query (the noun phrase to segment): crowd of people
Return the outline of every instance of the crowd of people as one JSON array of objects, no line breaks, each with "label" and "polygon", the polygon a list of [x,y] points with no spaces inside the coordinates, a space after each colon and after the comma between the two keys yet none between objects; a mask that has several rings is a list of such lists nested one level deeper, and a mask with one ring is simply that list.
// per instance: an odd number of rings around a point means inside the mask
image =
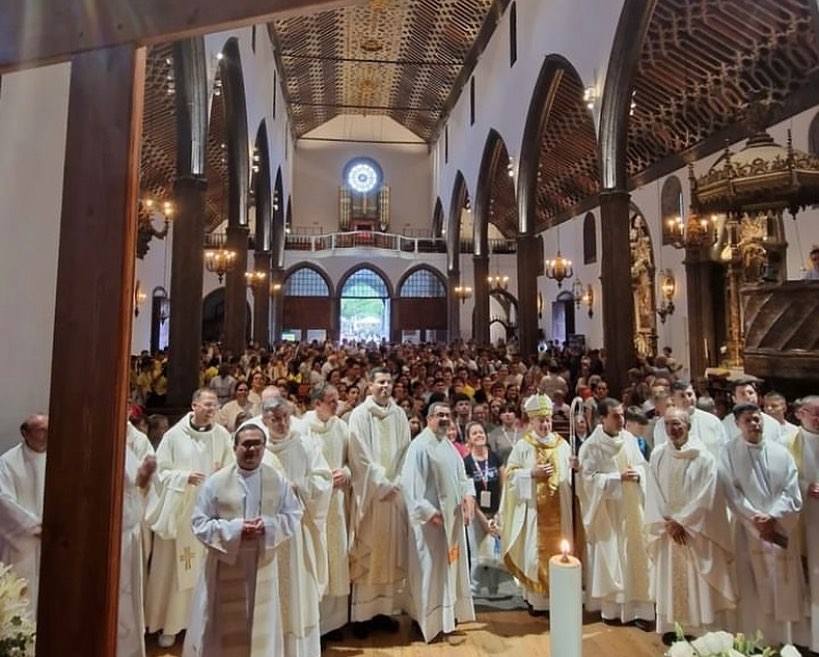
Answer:
[{"label": "crowd of people", "polygon": [[[788,401],[773,390],[760,399],[758,381],[730,381],[731,400],[710,395],[705,381],[683,381],[670,350],[629,370],[624,390],[608,390],[604,353],[549,347],[543,355],[524,360],[513,349],[452,345],[284,344],[271,352],[251,347],[238,357],[221,353],[216,344],[203,348],[201,380],[189,411],[170,427],[161,407],[166,386],[164,357],[144,354],[136,361],[128,421],[118,656],[142,657],[146,630],[167,649],[185,629],[183,656],[239,654],[314,657],[346,629],[358,638],[398,630],[397,614],[408,613],[425,642],[455,632],[457,623],[474,619],[474,598],[499,596],[501,585],[518,587],[531,615],[547,615],[549,604],[548,560],[566,538],[583,562],[586,610],[599,612],[604,622],[655,629],[669,642],[678,626],[690,636],[717,628],[763,634],[769,643],[794,643],[819,652],[819,395]],[[35,600],[48,418],[36,414],[22,424],[23,442],[0,458],[0,558],[26,577]]]}]

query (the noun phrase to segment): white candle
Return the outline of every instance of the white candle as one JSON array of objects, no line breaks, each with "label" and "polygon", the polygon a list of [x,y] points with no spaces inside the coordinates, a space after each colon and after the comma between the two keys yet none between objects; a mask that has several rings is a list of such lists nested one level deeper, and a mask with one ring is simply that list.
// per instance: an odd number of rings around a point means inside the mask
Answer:
[{"label": "white candle", "polygon": [[564,539],[561,544],[562,555],[553,556],[549,562],[550,652],[551,657],[582,657],[582,569],[580,561],[569,554],[569,543]]}]

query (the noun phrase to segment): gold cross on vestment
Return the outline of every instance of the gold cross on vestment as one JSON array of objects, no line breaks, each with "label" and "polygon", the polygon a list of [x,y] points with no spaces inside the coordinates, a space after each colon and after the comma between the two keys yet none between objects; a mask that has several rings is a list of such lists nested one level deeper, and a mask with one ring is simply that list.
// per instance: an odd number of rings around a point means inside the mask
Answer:
[{"label": "gold cross on vestment", "polygon": [[189,547],[185,547],[182,553],[179,558],[180,562],[184,563],[185,567],[185,570],[191,570],[192,566],[192,561],[195,555]]}]

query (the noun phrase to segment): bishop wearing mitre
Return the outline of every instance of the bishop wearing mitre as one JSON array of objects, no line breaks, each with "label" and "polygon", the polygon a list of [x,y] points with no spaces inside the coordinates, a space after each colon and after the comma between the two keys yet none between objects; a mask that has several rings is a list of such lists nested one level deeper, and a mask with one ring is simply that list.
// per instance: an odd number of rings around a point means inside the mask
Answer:
[{"label": "bishop wearing mitre", "polygon": [[506,478],[501,509],[502,524],[501,529],[503,559],[508,569],[518,580],[523,588],[523,596],[533,614],[539,615],[549,609],[548,560],[559,548],[562,539],[572,537],[571,447],[563,438],[552,431],[552,403],[548,396],[537,394],[526,399],[523,408],[529,420],[529,429],[514,446],[507,461]]}]

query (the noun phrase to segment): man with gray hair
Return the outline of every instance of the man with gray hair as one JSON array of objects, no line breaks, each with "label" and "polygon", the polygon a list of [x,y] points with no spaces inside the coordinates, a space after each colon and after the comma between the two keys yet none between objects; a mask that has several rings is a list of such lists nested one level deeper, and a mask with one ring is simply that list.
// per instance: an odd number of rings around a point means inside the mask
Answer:
[{"label": "man with gray hair", "polygon": [[686,408],[672,407],[667,410],[663,419],[664,434],[668,439],[656,447],[651,456],[648,468],[645,519],[648,542],[647,548],[654,567],[653,596],[656,601],[656,629],[668,646],[674,640],[676,623],[680,625],[686,634],[696,634],[726,627],[725,613],[736,607],[736,596],[731,564],[733,558],[731,530],[722,489],[719,485],[716,459],[699,439],[690,432],[691,416]]},{"label": "man with gray hair", "polygon": [[425,641],[430,643],[440,632],[449,633],[454,632],[456,621],[472,621],[475,617],[470,584],[465,532],[465,524],[471,521],[474,514],[475,483],[466,476],[463,460],[447,439],[447,433],[452,421],[449,405],[442,402],[433,402],[428,411],[427,428],[414,439],[408,448],[401,475],[401,483],[409,514],[408,560],[409,614],[419,625]]},{"label": "man with gray hair", "polygon": [[[727,439],[723,425],[717,417],[696,407],[697,397],[692,385],[688,382],[678,381],[671,385],[671,401],[672,405],[688,414],[691,437],[695,438],[707,448],[715,459],[719,459],[720,454],[726,443]],[[668,442],[668,436],[666,432],[666,423],[660,417],[654,427],[654,445],[658,446]]]},{"label": "man with gray hair", "polygon": [[303,508],[303,515],[299,530],[279,552],[278,563],[284,644],[283,657],[319,657],[321,652],[319,607],[321,596],[327,585],[327,569],[326,522],[333,486],[333,476],[317,441],[290,429],[291,404],[279,396],[263,401],[262,407],[263,422],[269,433],[266,455],[266,462],[280,469],[291,485]]}]

